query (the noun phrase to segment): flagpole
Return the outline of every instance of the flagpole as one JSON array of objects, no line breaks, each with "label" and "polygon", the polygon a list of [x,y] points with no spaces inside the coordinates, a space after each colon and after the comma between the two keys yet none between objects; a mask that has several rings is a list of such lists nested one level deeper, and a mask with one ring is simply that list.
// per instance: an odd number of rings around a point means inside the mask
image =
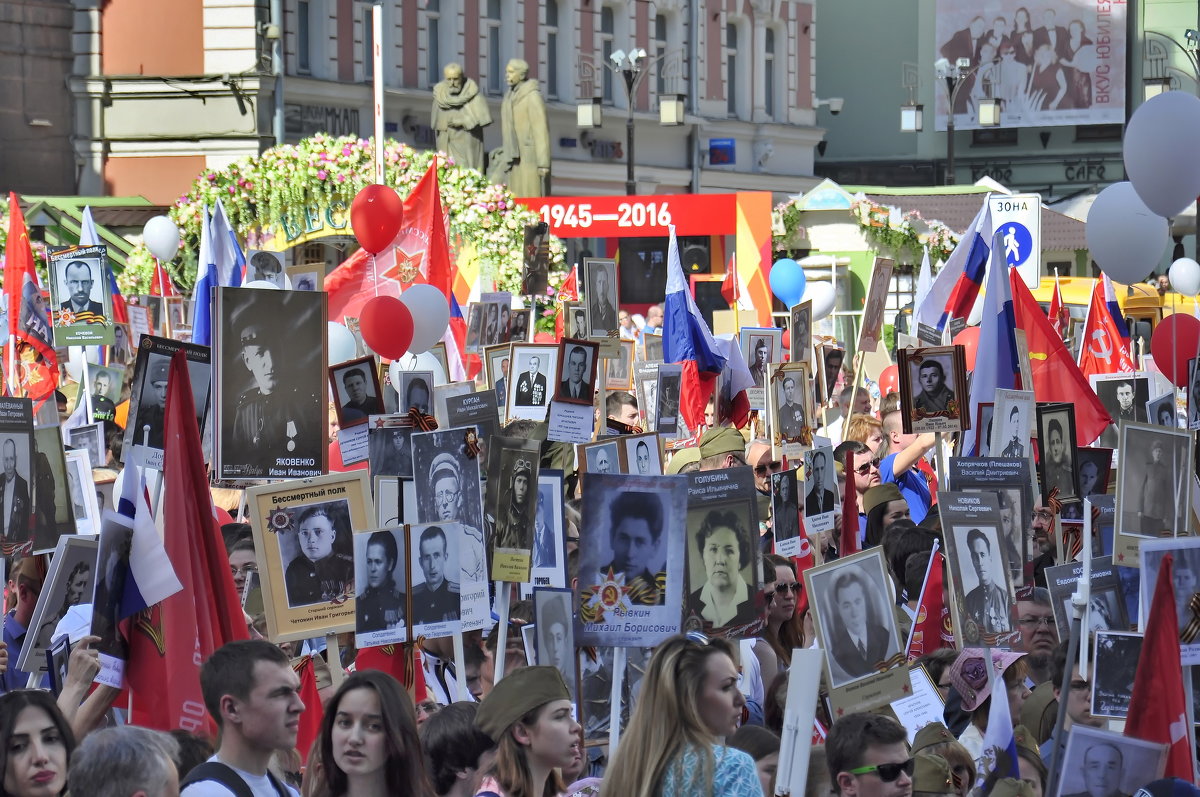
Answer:
[{"label": "flagpole", "polygon": [[383,21],[381,4],[372,4],[372,26],[373,32],[372,51],[373,73],[373,106],[375,145],[373,152],[375,183],[382,185],[385,179],[384,154],[384,98],[382,41]]},{"label": "flagpole", "polygon": [[341,653],[337,633],[327,633],[326,638],[327,658],[332,682],[332,686],[336,689],[339,688],[345,676],[341,661]]},{"label": "flagpole", "polygon": [[735,315],[735,326],[740,334],[741,325],[740,322],[740,306],[739,284],[740,279],[737,272],[736,251],[736,243],[735,250],[732,257],[731,267],[733,271],[733,293],[734,295],[733,308]]}]

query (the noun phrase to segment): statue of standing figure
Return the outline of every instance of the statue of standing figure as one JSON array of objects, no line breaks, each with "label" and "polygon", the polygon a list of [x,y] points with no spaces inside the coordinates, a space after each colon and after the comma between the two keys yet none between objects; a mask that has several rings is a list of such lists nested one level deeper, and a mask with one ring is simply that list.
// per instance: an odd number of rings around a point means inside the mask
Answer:
[{"label": "statue of standing figure", "polygon": [[435,129],[437,148],[451,157],[457,165],[476,169],[482,171],[484,166],[483,128],[491,124],[492,120],[486,100],[475,81],[465,76],[462,66],[457,63],[449,63],[443,69],[444,80],[433,87],[432,127]]},{"label": "statue of standing figure", "polygon": [[516,197],[547,196],[550,190],[550,137],[545,105],[537,81],[529,78],[529,64],[522,59],[512,59],[506,66],[506,78],[510,89],[503,99],[501,113],[503,138],[502,146],[492,151],[490,157],[488,177],[492,182],[504,183]]}]

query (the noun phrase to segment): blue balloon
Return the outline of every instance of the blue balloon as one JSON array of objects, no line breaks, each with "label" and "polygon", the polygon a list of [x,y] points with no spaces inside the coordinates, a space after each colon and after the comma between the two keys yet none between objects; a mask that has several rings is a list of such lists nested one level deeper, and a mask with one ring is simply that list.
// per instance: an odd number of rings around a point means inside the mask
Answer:
[{"label": "blue balloon", "polygon": [[781,258],[774,263],[769,273],[769,281],[773,294],[788,308],[800,302],[806,287],[806,280],[803,268],[794,260],[789,258]]}]

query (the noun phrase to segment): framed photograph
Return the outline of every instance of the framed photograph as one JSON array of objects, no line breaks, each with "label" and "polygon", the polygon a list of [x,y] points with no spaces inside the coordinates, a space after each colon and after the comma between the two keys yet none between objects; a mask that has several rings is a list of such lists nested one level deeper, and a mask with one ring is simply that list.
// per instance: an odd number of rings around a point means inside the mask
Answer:
[{"label": "framed photograph", "polygon": [[1033,435],[1033,429],[1035,406],[1033,391],[999,389],[995,391],[994,411],[993,418],[1000,418],[1000,424],[991,423],[987,426],[980,426],[981,431],[989,432],[988,437],[990,455],[980,452],[980,456],[987,456],[1021,458],[1030,456],[1031,452],[1030,442]]},{"label": "framed photograph", "polygon": [[168,386],[171,358],[176,351],[184,351],[199,432],[203,440],[209,418],[212,372],[210,347],[192,344],[157,336],[144,336],[139,343],[136,362],[131,383],[128,417],[134,419],[133,423],[127,424],[122,451],[126,462],[137,462],[146,467],[161,469],[163,461],[163,437],[165,429],[165,405]]},{"label": "framed photograph", "polygon": [[54,346],[85,345],[110,345],[114,343],[111,303],[112,299],[105,274],[108,264],[107,247],[103,245],[84,246],[48,247],[48,280],[50,284]]},{"label": "framed photograph", "polygon": [[654,429],[659,433],[673,438],[677,434],[679,427],[679,406],[682,382],[682,364],[659,364],[657,372],[655,419]]},{"label": "framed photograph", "polygon": [[782,361],[782,330],[777,328],[743,327],[739,333],[739,346],[754,381],[754,386],[747,391],[751,409],[767,410],[766,398],[769,363],[777,363]]},{"label": "framed photograph", "polygon": [[1043,503],[1048,504],[1050,492],[1057,487],[1059,500],[1067,504],[1076,503],[1080,500],[1078,484],[1078,465],[1074,455],[1076,450],[1074,405],[1069,403],[1039,403],[1036,410],[1039,446],[1041,455],[1038,463],[1039,479],[1042,489]]},{"label": "framed photograph", "polygon": [[75,534],[94,535],[98,534],[100,525],[100,510],[96,487],[93,478],[89,452],[85,449],[65,451],[65,469],[69,498],[75,523]]},{"label": "framed photograph", "polygon": [[[537,477],[540,466],[539,446],[537,442],[518,438],[494,437],[489,445],[487,468],[489,477],[485,485],[485,506],[496,508],[492,542],[492,579],[516,582],[529,582],[533,548],[532,529],[536,507]],[[518,569],[520,577],[513,577]]]},{"label": "framed photograph", "polygon": [[67,469],[61,432],[57,425],[36,428],[33,433],[34,453],[32,473],[34,518],[33,527],[33,552],[38,553],[55,550],[61,537],[77,533],[76,519],[73,513],[73,504],[68,491]]},{"label": "framed photograph", "polygon": [[623,460],[624,464],[622,472],[637,476],[662,475],[663,469],[661,439],[655,432],[637,435],[620,435],[618,439],[622,445]]},{"label": "framed photograph", "polygon": [[164,297],[149,295],[142,295],[137,298],[149,310],[150,318],[151,334],[162,336],[166,336],[165,311]]},{"label": "framed photograph", "polygon": [[512,316],[511,301],[499,304],[498,339],[495,343],[506,343],[511,342],[511,332]]},{"label": "framed photograph", "polygon": [[183,296],[170,296],[164,298],[166,309],[167,325],[169,332],[172,337],[176,334],[176,331],[188,327],[188,320],[186,316],[187,303]]},{"label": "framed photograph", "polygon": [[872,352],[877,349],[882,332],[885,308],[895,261],[889,258],[875,257],[867,292],[856,351]]},{"label": "framed photograph", "polygon": [[503,409],[506,405],[512,353],[510,344],[503,344],[495,347],[490,347],[486,350],[482,358],[486,368],[486,374],[489,386],[496,391],[498,406]]},{"label": "framed photograph", "polygon": [[1193,431],[1200,430],[1200,376],[1197,365],[1200,360],[1191,357],[1188,361],[1187,420],[1187,429]]},{"label": "framed photograph", "polygon": [[400,382],[397,388],[400,399],[399,409],[402,414],[414,409],[423,414],[431,414],[432,408],[432,387],[434,383],[434,375],[432,371],[400,371]]},{"label": "framed photograph", "polygon": [[58,540],[29,624],[27,634],[19,656],[11,665],[26,672],[40,672],[45,670],[46,664],[45,652],[50,648],[56,627],[66,616],[70,608],[88,602],[93,594],[99,542],[97,537],[69,536]]},{"label": "framed photograph", "polygon": [[329,367],[330,388],[335,400],[334,404],[340,428],[344,428],[368,423],[369,416],[383,414],[384,410],[381,387],[378,380],[374,357],[364,357],[334,366]]},{"label": "framed photograph", "polygon": [[908,669],[902,665],[904,658],[893,608],[892,583],[885,566],[881,549],[876,548],[807,570],[803,575],[807,594],[816,598],[813,602],[816,629],[826,661],[831,692],[868,679],[899,678],[896,697],[902,697],[909,684]]},{"label": "framed photograph", "polygon": [[587,339],[588,335],[587,310],[583,302],[575,301],[563,302],[564,326],[564,334],[569,337],[580,339]]},{"label": "framed photograph", "polygon": [[629,390],[632,383],[632,368],[634,360],[635,340],[619,340],[617,347],[617,356],[606,358],[605,384],[606,390]]},{"label": "framed photograph", "polygon": [[771,505],[772,527],[776,552],[783,556],[798,556],[802,545],[802,534],[804,530],[801,520],[798,495],[800,486],[797,469],[789,469],[771,475]]},{"label": "framed photograph", "polygon": [[[1106,447],[1120,449],[1117,445],[1119,425],[1123,422],[1147,423],[1146,404],[1150,397],[1150,378],[1143,372],[1128,374],[1094,374],[1089,377],[1089,383],[1112,418],[1113,424],[1101,435],[1100,444]],[[1085,445],[1095,441],[1082,441]]]},{"label": "framed photograph", "polygon": [[409,526],[409,558],[418,565],[412,568],[411,577],[412,625],[414,634],[431,638],[451,635],[460,631],[462,611],[461,607],[462,579],[460,554],[463,529],[458,523],[439,523]]},{"label": "framed photograph", "polygon": [[307,263],[285,267],[285,272],[292,285],[292,290],[303,291],[322,291],[323,287],[326,269],[326,263]]},{"label": "framed photograph", "polygon": [[102,423],[94,423],[68,429],[68,445],[72,448],[85,449],[88,453],[92,467],[103,467],[107,461],[107,451]]},{"label": "framed photograph", "polygon": [[477,354],[482,350],[481,342],[483,335],[483,328],[485,311],[482,304],[475,302],[468,305],[467,314],[467,331],[465,341],[465,351],[469,354]]},{"label": "framed photograph", "polygon": [[802,362],[788,362],[779,364],[769,363],[768,411],[774,456],[798,456],[805,446],[811,445],[816,412],[811,402],[812,396],[809,366]]},{"label": "framed photograph", "polygon": [[821,359],[821,367],[816,371],[819,378],[818,391],[818,403],[824,405],[832,400],[843,364],[845,355],[845,350],[835,345],[823,344],[817,347]]},{"label": "framed photograph", "polygon": [[990,440],[993,433],[994,407],[994,402],[980,402],[977,406],[977,416],[974,421],[981,433],[977,438],[978,456],[983,457],[991,456]]},{"label": "framed photograph", "polygon": [[819,447],[803,452],[804,476],[803,486],[805,505],[804,510],[805,526],[810,533],[817,533],[833,529],[838,507],[838,494],[837,477],[832,447]]},{"label": "framed photograph", "polygon": [[370,416],[368,428],[368,450],[369,470],[372,476],[394,476],[406,479],[413,478],[413,466],[411,438],[416,428],[407,414]]},{"label": "framed photograph", "polygon": [[619,304],[616,260],[611,259],[585,258],[583,262],[583,270],[586,286],[584,297],[587,311],[588,337],[594,339],[619,338],[618,308]]},{"label": "framed photograph", "polygon": [[1068,797],[1078,794],[1090,794],[1105,791],[1110,794],[1133,794],[1143,785],[1162,777],[1165,769],[1168,745],[1145,741],[1110,731],[1085,726],[1075,723],[1069,731],[1064,752],[1064,759],[1079,764],[1063,768],[1055,797]]},{"label": "framed photograph", "polygon": [[563,472],[558,470],[541,469],[538,478],[538,493],[533,538],[532,583],[537,586],[566,587],[565,538],[565,526],[563,516]]},{"label": "framed photograph", "polygon": [[558,346],[559,373],[555,377],[556,386],[554,400],[572,404],[591,405],[595,402],[595,388],[599,345],[593,342],[568,338],[561,340]]},{"label": "framed photograph", "polygon": [[280,289],[291,288],[285,281],[285,276],[282,253],[263,250],[250,250],[247,254],[246,272],[244,282],[246,284],[257,281],[265,281]]},{"label": "framed photograph", "polygon": [[545,420],[550,401],[553,395],[549,379],[557,377],[559,346],[552,344],[512,344],[513,374],[506,403],[506,413],[509,420],[521,418],[538,421]]},{"label": "framed photograph", "polygon": [[522,343],[532,342],[531,337],[531,331],[533,327],[531,320],[532,309],[516,309],[512,310],[509,338],[511,342]]},{"label": "framed photograph", "polygon": [[548,286],[549,254],[549,245],[547,241],[548,223],[542,221],[525,225],[524,234],[524,245],[522,266],[521,295],[528,296],[544,293]]},{"label": "framed photograph", "polygon": [[1174,393],[1166,393],[1147,402],[1146,407],[1148,422],[1157,425],[1169,428],[1175,428],[1179,426],[1176,415],[1176,405]]},{"label": "framed photograph", "polygon": [[966,431],[970,426],[967,398],[967,379],[964,350],[962,346],[943,346],[918,349],[901,349],[897,350],[900,384],[902,415],[905,433],[944,432]]},{"label": "framed photograph", "polygon": [[[993,495],[998,499],[998,515],[1004,555],[1009,564],[1010,573],[1014,586],[1025,585],[1024,564],[1040,554],[1023,519],[1032,517],[1035,504],[1034,478],[1031,459],[952,457],[949,462],[948,489],[955,491]],[[943,529],[949,525],[943,517]]]},{"label": "framed photograph", "polygon": [[569,589],[543,588],[534,589],[533,599],[536,635],[536,661],[538,666],[552,666],[558,669],[567,685],[573,704],[578,698],[578,671],[573,618],[573,592]]},{"label": "framed photograph", "polygon": [[[1104,631],[1126,631],[1137,621],[1137,597],[1135,594],[1133,615],[1129,613],[1124,595],[1125,572],[1139,573],[1137,569],[1114,567],[1111,555],[1091,557],[1090,563],[1089,600],[1082,619],[1082,626],[1089,635]],[[1071,561],[1045,569],[1045,573],[1055,620],[1060,638],[1069,637],[1074,612],[1072,598],[1083,575],[1084,565],[1082,561]]]},{"label": "framed photograph", "polygon": [[621,474],[621,460],[619,440],[609,438],[596,442],[578,446],[578,459],[581,473],[589,474]]},{"label": "framed photograph", "polygon": [[790,334],[791,348],[790,355],[792,363],[807,363],[811,368],[813,361],[812,328],[812,305],[811,300],[794,305],[790,312]]},{"label": "framed photograph", "polygon": [[121,683],[128,654],[128,639],[119,631],[121,600],[128,576],[133,529],[127,518],[114,512],[104,514],[97,542],[98,546],[96,570],[93,580],[92,608],[90,633],[100,638],[92,647],[99,652],[100,671],[95,679],[100,683],[117,686]]},{"label": "framed photograph", "polygon": [[150,322],[150,312],[148,308],[131,302],[126,306],[129,322],[130,337],[136,348],[142,336],[152,334],[152,328]]},{"label": "framed photograph", "polygon": [[245,494],[257,553],[269,636],[275,643],[354,630],[356,621],[355,576],[353,532],[371,528],[375,519],[368,474],[362,470],[308,479],[248,487]]},{"label": "framed photograph", "polygon": [[1014,631],[1012,612],[1015,602],[1008,565],[1001,543],[1001,531],[998,523],[989,523],[982,520],[964,523],[958,518],[951,518],[953,522],[948,529],[943,525],[947,546],[947,559],[952,580],[961,599],[959,603],[960,613],[965,639],[991,640],[990,645]]},{"label": "framed photograph", "polygon": [[[1192,597],[1200,588],[1200,537],[1187,538],[1143,540],[1139,552],[1139,563],[1141,572],[1138,628],[1146,629],[1160,566],[1164,557],[1168,552],[1174,556],[1172,576],[1177,616],[1180,629],[1186,629],[1194,616],[1189,604]],[[1190,643],[1181,640],[1181,661],[1184,666],[1200,664],[1200,638]]]},{"label": "framed photograph", "polygon": [[408,640],[410,606],[408,585],[410,581],[408,549],[404,525],[359,531],[353,535],[355,592],[356,598],[355,643],[358,648],[402,643]]},{"label": "framed photograph", "polygon": [[126,366],[135,359],[135,349],[132,343],[128,324],[114,323],[113,327],[114,343],[108,348],[108,362],[113,365]]},{"label": "framed photograph", "polygon": [[643,333],[642,352],[642,358],[648,362],[663,362],[664,358],[663,349],[663,340],[661,334],[651,333]]},{"label": "framed photograph", "polygon": [[483,319],[480,340],[480,346],[485,347],[506,342],[507,328],[510,314],[511,298],[510,294],[503,292],[493,292],[480,294],[480,302],[483,306]]},{"label": "framed photograph", "polygon": [[1064,506],[1060,516],[1063,520],[1083,521],[1083,500],[1096,498],[1107,494],[1113,459],[1113,450],[1105,448],[1092,447],[1090,448],[1075,448],[1075,460],[1077,465],[1080,502]]},{"label": "framed photograph", "polygon": [[687,503],[686,481],[667,476],[635,476],[593,473],[583,494],[583,516],[589,519],[588,532],[580,536],[579,588],[576,594],[576,645],[653,646],[682,630],[679,607],[683,600],[684,522]]},{"label": "framed photograph", "polygon": [[87,403],[91,413],[91,418],[93,422],[113,421],[115,417],[116,403],[120,399],[124,376],[124,367],[104,366],[85,361],[84,366],[84,377],[86,390],[81,390],[78,399]]},{"label": "framed photograph", "polygon": [[298,478],[319,476],[327,470],[328,443],[326,367],[327,293],[219,287],[216,293],[213,351],[216,357],[216,479],[227,480]]},{"label": "framed photograph", "polygon": [[1120,428],[1119,444],[1121,464],[1117,471],[1117,509],[1119,536],[1140,535],[1144,537],[1176,536],[1189,533],[1190,491],[1193,471],[1192,460],[1193,436],[1186,430],[1165,428],[1143,423],[1123,422]]},{"label": "framed photograph", "polygon": [[658,372],[661,363],[638,363],[634,369],[633,389],[643,421],[642,428],[654,429],[656,424]]}]

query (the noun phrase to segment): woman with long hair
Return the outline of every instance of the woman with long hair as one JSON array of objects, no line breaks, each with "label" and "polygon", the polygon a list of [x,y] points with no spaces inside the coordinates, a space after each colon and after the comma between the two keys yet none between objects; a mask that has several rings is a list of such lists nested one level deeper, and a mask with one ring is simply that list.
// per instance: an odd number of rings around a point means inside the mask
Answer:
[{"label": "woman with long hair", "polygon": [[795,563],[784,557],[774,554],[764,555],[765,566],[774,568],[775,581],[772,590],[768,591],[768,607],[767,624],[761,635],[768,643],[778,659],[780,672],[786,670],[790,665],[792,649],[806,647],[802,616],[797,614],[798,596],[804,585],[798,580]]},{"label": "woman with long hair", "polygon": [[326,794],[335,797],[350,795],[367,797],[403,794],[418,797],[432,797],[433,791],[426,773],[424,760],[417,733],[414,707],[402,686],[393,677],[378,671],[364,669],[347,677],[326,706],[322,721],[319,748]]},{"label": "woman with long hair", "polygon": [[558,770],[573,765],[581,751],[579,744],[580,725],[572,717],[572,702],[565,682],[557,667],[535,666],[517,669],[497,683],[480,704],[475,725],[497,743],[495,758],[486,772],[476,797],[554,797],[566,789]]},{"label": "woman with long hair", "polygon": [[615,797],[696,797],[704,794],[725,797],[761,797],[762,791],[754,761],[747,753],[723,745],[723,740],[735,733],[746,701],[738,687],[738,671],[733,647],[724,639],[707,639],[697,634],[674,637],[657,647],[645,673],[636,707],[605,777],[603,793]]},{"label": "woman with long hair", "polygon": [[0,696],[0,738],[5,752],[0,761],[0,797],[48,797],[65,794],[67,789],[68,762],[76,746],[74,735],[49,692],[38,690],[15,690]]}]

